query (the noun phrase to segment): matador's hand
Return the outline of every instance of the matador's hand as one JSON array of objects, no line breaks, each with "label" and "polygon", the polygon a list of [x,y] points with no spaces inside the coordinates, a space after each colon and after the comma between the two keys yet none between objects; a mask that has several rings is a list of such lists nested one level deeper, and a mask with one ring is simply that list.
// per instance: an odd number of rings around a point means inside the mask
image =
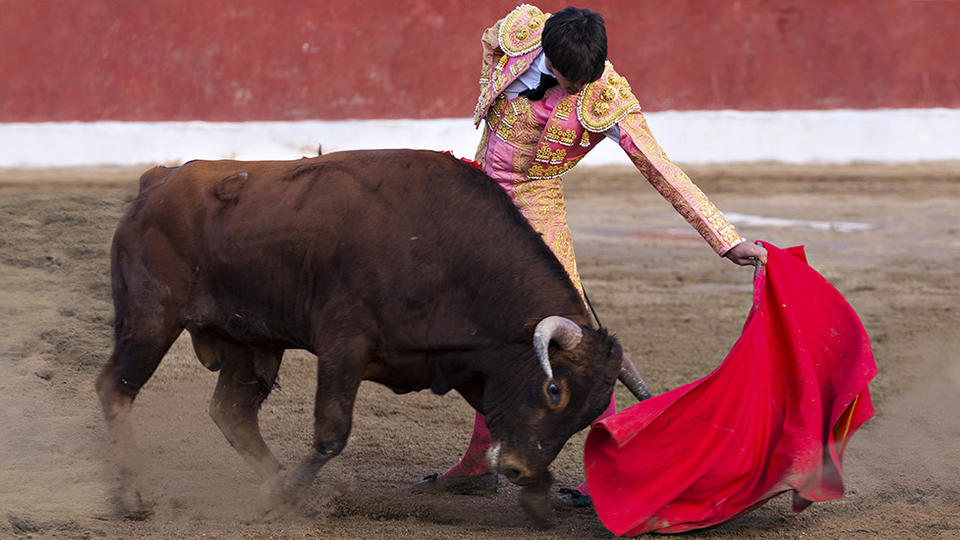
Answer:
[{"label": "matador's hand", "polygon": [[767,250],[761,246],[755,244],[751,242],[745,241],[727,251],[724,256],[740,266],[749,265],[766,264],[767,260]]}]

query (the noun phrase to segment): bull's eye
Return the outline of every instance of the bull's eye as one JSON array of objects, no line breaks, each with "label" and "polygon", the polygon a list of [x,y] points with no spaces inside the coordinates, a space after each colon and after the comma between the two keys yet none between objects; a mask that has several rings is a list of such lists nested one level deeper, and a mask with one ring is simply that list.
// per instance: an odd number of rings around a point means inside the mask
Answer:
[{"label": "bull's eye", "polygon": [[547,405],[552,409],[557,410],[561,410],[565,408],[569,401],[569,393],[565,379],[560,379],[558,382],[551,379],[544,381],[543,394]]}]

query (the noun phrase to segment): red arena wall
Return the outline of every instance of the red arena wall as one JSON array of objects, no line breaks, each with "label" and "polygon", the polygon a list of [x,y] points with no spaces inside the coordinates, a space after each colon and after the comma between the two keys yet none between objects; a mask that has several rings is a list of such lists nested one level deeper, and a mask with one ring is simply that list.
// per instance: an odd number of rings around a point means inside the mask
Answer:
[{"label": "red arena wall", "polygon": [[[369,0],[362,2],[295,0],[58,0],[0,0],[0,122],[205,120],[209,121],[382,119],[463,117],[472,115],[479,73],[479,37],[483,30],[518,4],[500,1],[458,3],[439,0]],[[612,0],[580,3],[606,16],[611,61],[630,81],[645,110],[744,110],[960,107],[960,31],[960,2],[893,0]],[[545,1],[537,4],[548,12],[562,9],[568,2]]]}]

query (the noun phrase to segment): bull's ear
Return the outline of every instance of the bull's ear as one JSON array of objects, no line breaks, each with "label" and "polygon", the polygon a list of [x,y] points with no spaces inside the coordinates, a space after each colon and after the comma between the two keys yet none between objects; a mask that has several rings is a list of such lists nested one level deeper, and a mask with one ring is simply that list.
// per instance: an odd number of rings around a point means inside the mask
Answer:
[{"label": "bull's ear", "polygon": [[602,338],[606,340],[608,350],[606,358],[606,362],[602,363],[602,376],[604,380],[614,380],[618,378],[621,372],[622,360],[624,354],[621,346],[614,336],[605,334]]}]

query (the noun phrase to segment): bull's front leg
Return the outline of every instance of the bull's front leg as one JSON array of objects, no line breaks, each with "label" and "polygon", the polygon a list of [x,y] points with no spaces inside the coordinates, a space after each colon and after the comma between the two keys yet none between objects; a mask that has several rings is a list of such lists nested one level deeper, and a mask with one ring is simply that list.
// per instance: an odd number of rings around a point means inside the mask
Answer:
[{"label": "bull's front leg", "polygon": [[550,495],[552,483],[552,476],[549,471],[545,471],[543,475],[533,484],[525,485],[521,490],[519,496],[519,503],[527,515],[538,527],[543,529],[550,528],[553,524],[551,513]]},{"label": "bull's front leg", "polygon": [[346,444],[352,424],[352,411],[361,379],[362,365],[358,355],[341,355],[336,361],[330,360],[327,353],[327,359],[319,358],[318,375],[314,417],[314,435],[311,450],[295,468],[285,476],[280,475],[265,483],[261,489],[260,503],[266,519],[271,519],[284,514],[298,506],[307,490],[324,464],[342,451]]}]

